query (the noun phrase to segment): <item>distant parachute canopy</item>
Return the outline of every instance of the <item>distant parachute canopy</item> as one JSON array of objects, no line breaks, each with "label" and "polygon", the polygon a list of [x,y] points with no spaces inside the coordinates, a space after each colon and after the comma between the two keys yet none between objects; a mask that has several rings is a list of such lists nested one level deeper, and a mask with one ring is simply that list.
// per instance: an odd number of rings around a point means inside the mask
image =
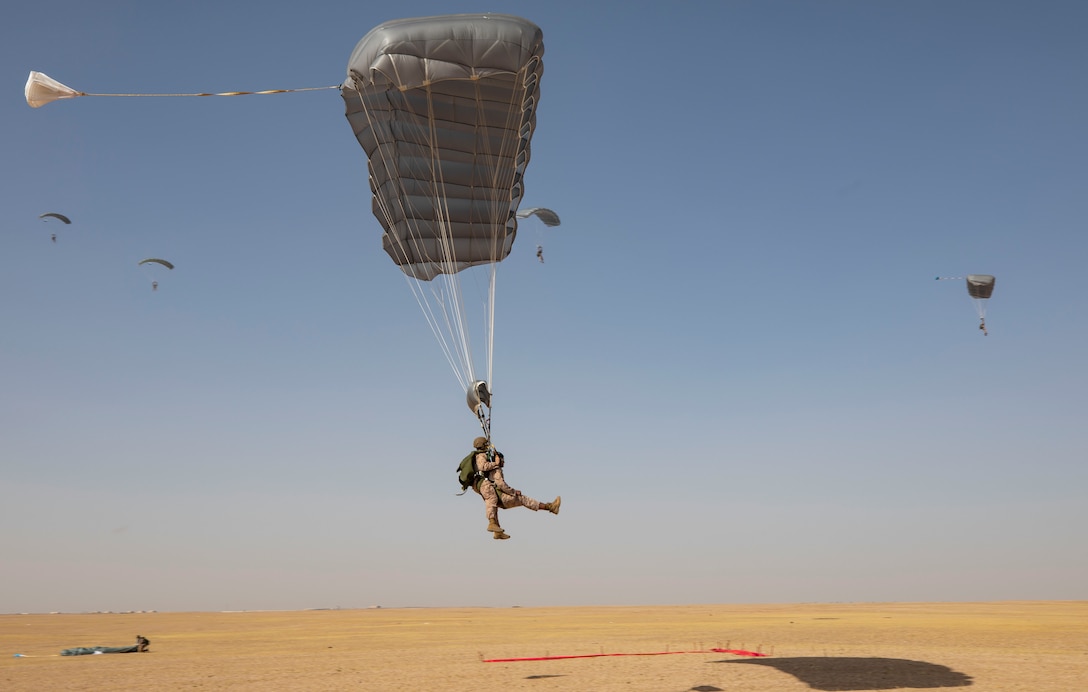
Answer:
[{"label": "distant parachute canopy", "polygon": [[138,265],[143,265],[151,263],[162,265],[168,269],[173,270],[175,266],[170,262],[166,260],[157,258],[149,258],[143,260],[138,263]]},{"label": "distant parachute canopy", "polygon": [[534,215],[538,217],[546,226],[555,227],[560,225],[560,220],[557,213],[547,208],[528,208],[517,213],[518,219],[524,219]]},{"label": "distant parachute canopy", "polygon": [[48,213],[43,213],[38,217],[44,221],[50,218],[54,218],[59,220],[65,224],[71,224],[71,220],[66,216],[62,214],[50,212]]},{"label": "distant parachute canopy", "polygon": [[980,321],[979,328],[985,336],[989,334],[985,323],[987,302],[992,295],[995,283],[995,277],[991,275],[971,274],[964,277],[936,277],[937,280],[957,280],[965,278],[968,294],[973,302]]},{"label": "distant parachute canopy", "polygon": [[969,295],[975,299],[988,299],[991,297],[995,283],[995,277],[991,275],[976,275],[972,274],[966,276],[966,284]]}]

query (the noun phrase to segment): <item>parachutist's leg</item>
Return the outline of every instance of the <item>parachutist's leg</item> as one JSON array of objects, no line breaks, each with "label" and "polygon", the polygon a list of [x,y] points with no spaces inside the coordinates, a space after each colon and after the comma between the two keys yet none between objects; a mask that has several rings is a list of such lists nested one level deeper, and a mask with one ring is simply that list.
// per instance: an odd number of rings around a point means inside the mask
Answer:
[{"label": "parachutist's leg", "polygon": [[498,513],[499,503],[497,493],[493,484],[485,480],[480,485],[480,493],[485,503],[485,514],[489,522],[487,530],[495,533],[503,532],[498,520]]},{"label": "parachutist's leg", "polygon": [[562,497],[558,496],[551,502],[544,503],[538,501],[528,499],[537,504],[534,508],[527,503],[524,505],[536,510],[543,510],[558,515]]},{"label": "parachutist's leg", "polygon": [[516,496],[512,496],[504,493],[501,496],[504,508],[510,508],[520,506],[525,507],[533,511],[544,510],[554,514],[558,514],[561,501],[561,497],[557,496],[554,501],[547,503],[542,502],[523,494]]}]

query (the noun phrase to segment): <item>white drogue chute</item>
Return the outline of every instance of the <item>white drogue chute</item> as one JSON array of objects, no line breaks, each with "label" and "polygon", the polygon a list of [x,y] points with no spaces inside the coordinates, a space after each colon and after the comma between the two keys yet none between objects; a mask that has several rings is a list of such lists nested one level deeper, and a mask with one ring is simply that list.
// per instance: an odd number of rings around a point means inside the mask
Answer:
[{"label": "white drogue chute", "polygon": [[55,80],[40,72],[31,71],[25,87],[25,96],[28,104],[34,109],[59,99],[66,99],[86,95]]}]

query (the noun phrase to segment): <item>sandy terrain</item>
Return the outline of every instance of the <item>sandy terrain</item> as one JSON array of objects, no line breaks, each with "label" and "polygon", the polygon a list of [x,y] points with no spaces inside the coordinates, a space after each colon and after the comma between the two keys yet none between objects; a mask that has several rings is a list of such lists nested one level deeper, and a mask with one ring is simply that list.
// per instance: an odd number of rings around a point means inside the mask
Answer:
[{"label": "sandy terrain", "polygon": [[[298,690],[464,691],[551,690],[658,692],[933,689],[969,687],[976,691],[1088,692],[1088,602],[1000,602],[1002,603],[731,605],[640,607],[386,609],[283,612],[0,615],[0,690],[7,692],[73,690]],[[149,653],[59,657],[60,649],[84,646],[129,646],[139,633],[152,640]],[[648,654],[671,653],[492,663],[483,659],[598,654]],[[763,659],[711,652],[712,647],[751,650],[769,654]]]}]

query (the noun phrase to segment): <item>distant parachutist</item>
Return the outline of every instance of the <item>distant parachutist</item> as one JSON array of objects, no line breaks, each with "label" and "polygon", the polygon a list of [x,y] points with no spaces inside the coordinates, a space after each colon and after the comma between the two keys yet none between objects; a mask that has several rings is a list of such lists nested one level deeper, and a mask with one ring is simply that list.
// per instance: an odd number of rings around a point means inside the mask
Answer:
[{"label": "distant parachutist", "polygon": [[[174,265],[167,260],[158,258],[148,258],[140,261],[137,265],[141,266],[147,265],[149,264],[160,265],[169,270],[174,270]],[[152,282],[152,287],[153,291],[157,291],[158,283],[156,278]]]},{"label": "distant parachutist", "polygon": [[[39,215],[39,218],[44,221],[48,221],[51,219],[55,219],[67,225],[71,225],[71,220],[65,215],[54,212],[48,212]],[[54,243],[58,242],[56,233],[51,233],[51,241]]]},{"label": "distant parachutist", "polygon": [[537,248],[536,253],[536,257],[539,259],[540,263],[544,263],[543,254],[543,249],[541,245],[538,245]]},{"label": "distant parachutist", "polygon": [[985,323],[987,302],[991,298],[994,288],[996,279],[993,275],[975,274],[969,274],[965,277],[945,277],[937,276],[936,280],[966,279],[966,288],[969,296],[974,303],[980,322],[978,329],[983,332],[984,336],[989,336]]}]

